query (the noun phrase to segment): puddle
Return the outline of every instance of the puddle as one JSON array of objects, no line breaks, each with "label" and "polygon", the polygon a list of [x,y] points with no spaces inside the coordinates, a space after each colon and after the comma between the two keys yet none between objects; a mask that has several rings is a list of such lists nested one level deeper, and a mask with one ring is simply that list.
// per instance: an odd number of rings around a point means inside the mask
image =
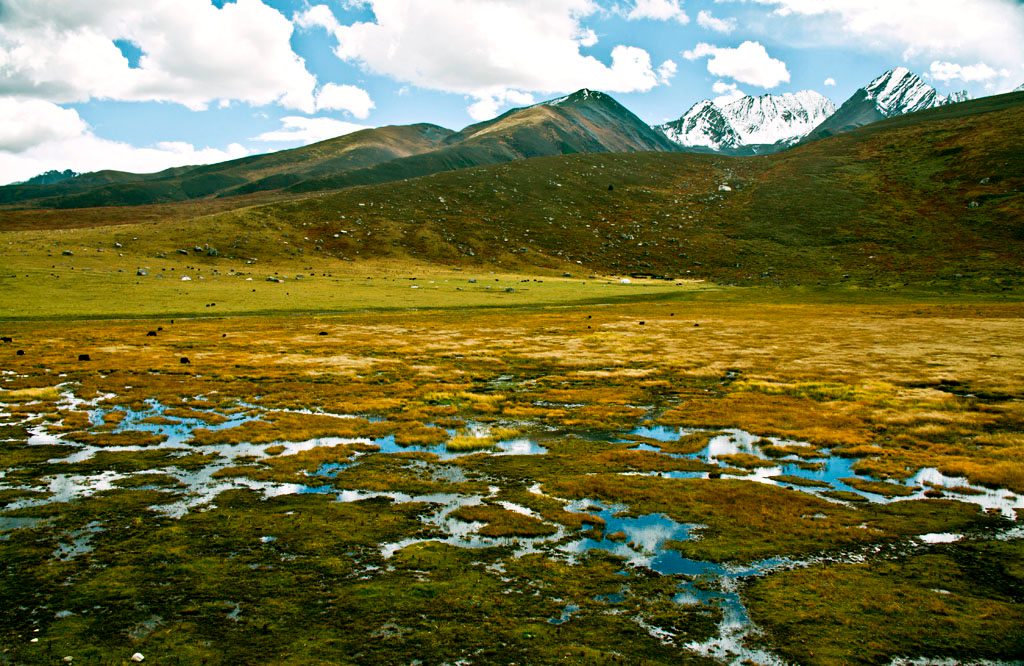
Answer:
[{"label": "puddle", "polygon": [[957,542],[964,538],[962,534],[938,533],[934,533],[921,535],[917,538],[926,544],[945,544]]},{"label": "puddle", "polygon": [[[339,496],[339,501],[354,501],[376,497],[386,497],[397,503],[426,503],[440,506],[435,511],[422,517],[423,523],[439,532],[438,536],[423,538],[413,538],[382,545],[380,550],[383,557],[388,560],[397,552],[412,545],[435,542],[468,549],[503,547],[514,548],[513,557],[520,557],[526,554],[541,552],[545,546],[565,540],[567,533],[566,527],[554,525],[556,532],[551,535],[535,537],[514,536],[506,537],[492,537],[478,534],[484,524],[479,522],[466,522],[451,515],[460,508],[480,505],[496,496],[501,489],[493,485],[488,496],[471,496],[452,494],[439,494],[420,496],[411,496],[400,493],[365,493],[361,491],[346,491]],[[538,515],[525,507],[506,502],[496,502],[504,509],[539,519]]]},{"label": "puddle", "polygon": [[101,523],[94,521],[79,529],[69,532],[66,536],[66,540],[59,544],[52,556],[55,560],[69,561],[81,555],[94,551],[94,547],[91,543],[93,536],[104,531]]},{"label": "puddle", "polygon": [[[680,575],[685,576],[672,600],[679,605],[718,605],[724,614],[716,636],[708,642],[688,644],[688,648],[706,656],[728,662],[745,660],[760,664],[774,664],[783,662],[766,652],[747,649],[743,643],[754,629],[738,591],[738,580],[764,575],[780,568],[794,565],[791,561],[781,558],[773,558],[745,566],[731,566],[685,558],[679,552],[668,547],[669,543],[698,538],[700,526],[679,523],[661,514],[635,516],[621,515],[628,508],[622,505],[607,505],[591,500],[568,502],[566,510],[574,512],[587,512],[604,520],[604,527],[599,536],[587,536],[560,547],[561,551],[577,557],[591,550],[602,550],[623,558],[629,565],[648,568],[662,575]],[[659,632],[659,639],[668,640],[674,637],[666,630],[650,627]],[[616,595],[613,599],[621,601],[623,595]]]},{"label": "puddle", "polygon": [[663,548],[667,541],[684,541],[691,538],[691,533],[697,526],[678,523],[663,515],[657,514],[635,517],[628,517],[620,515],[627,508],[622,505],[606,506],[599,502],[587,501],[576,501],[568,504],[565,510],[577,513],[586,513],[604,520],[604,528],[599,538],[588,536],[560,547],[561,551],[573,556],[579,556],[591,550],[602,550],[622,558],[631,565],[647,567],[662,573],[692,573],[681,569],[686,568],[683,563],[671,562],[671,554]]},{"label": "puddle", "polygon": [[33,528],[45,523],[45,519],[30,517],[13,517],[0,515],[0,540],[4,540],[10,537],[9,533],[16,530]]},{"label": "puddle", "polygon": [[[1016,520],[1016,512],[1024,509],[1024,498],[1006,490],[995,490],[970,484],[967,479],[947,476],[935,469],[922,469],[899,485],[918,488],[915,492],[904,496],[890,497],[856,488],[842,481],[852,478],[870,482],[879,481],[871,477],[856,474],[853,469],[856,459],[832,455],[825,449],[820,457],[804,458],[794,455],[774,459],[765,453],[759,442],[768,442],[777,446],[815,450],[808,443],[771,437],[760,437],[738,429],[719,431],[649,426],[634,429],[628,434],[660,442],[676,442],[684,437],[705,432],[722,432],[710,439],[708,445],[698,453],[680,454],[665,452],[660,447],[646,443],[638,443],[633,449],[657,452],[675,459],[693,459],[725,469],[733,467],[720,457],[742,454],[764,461],[766,466],[750,469],[748,474],[723,474],[723,478],[730,478],[775,485],[814,495],[830,501],[839,501],[826,494],[835,491],[854,494],[874,503],[889,503],[897,501],[927,499],[929,490],[941,488],[946,498],[976,505],[985,510],[995,511],[1012,520]],[[649,474],[670,478],[709,478],[708,472],[655,472]],[[788,477],[819,485],[803,485],[774,477]],[[631,440],[617,440],[626,443]]]},{"label": "puddle", "polygon": [[549,618],[547,623],[554,625],[559,625],[564,624],[570,620],[573,614],[577,613],[581,609],[577,604],[568,604],[562,611],[560,616],[555,618]]}]

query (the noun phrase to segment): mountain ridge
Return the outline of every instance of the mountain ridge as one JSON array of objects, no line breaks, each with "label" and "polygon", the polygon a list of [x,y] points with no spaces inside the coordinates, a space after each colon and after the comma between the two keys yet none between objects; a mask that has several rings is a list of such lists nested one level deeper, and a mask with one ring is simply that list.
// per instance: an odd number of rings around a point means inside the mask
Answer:
[{"label": "mountain ridge", "polygon": [[833,114],[810,132],[803,140],[811,141],[841,133],[885,119],[966,101],[969,97],[965,91],[944,96],[906,67],[897,67],[887,71],[857,91]]},{"label": "mountain ridge", "polygon": [[179,167],[152,174],[135,174],[113,171],[84,174],[46,173],[26,183],[0,187],[0,207],[73,208],[162,204],[203,199],[258,195],[263,199],[422,177],[434,173],[537,157],[578,153],[663,151],[711,152],[737,156],[774,153],[797,144],[830,136],[892,116],[963,101],[963,95],[942,96],[906,68],[896,67],[866,85],[837,110],[831,100],[814,91],[742,98],[720,108],[708,99],[697,103],[677,121],[652,128],[608,94],[585,88],[566,96],[507,111],[495,118],[456,131],[427,123],[367,129],[307,146],[210,165]]},{"label": "mountain ridge", "polygon": [[23,184],[0,187],[0,204],[32,204],[38,207],[68,208],[165,203],[211,197],[231,197],[273,191],[295,194],[419,177],[437,172],[542,156],[590,152],[675,151],[677,147],[609,95],[584,88],[570,96],[508,111],[494,119],[471,125],[458,132],[427,123],[368,129],[303,147],[214,164],[170,169],[154,174],[130,174],[110,171],[78,176],[50,185]]},{"label": "mountain ridge", "polygon": [[794,144],[815,128],[836,110],[834,103],[826,97],[814,91],[806,90],[778,95],[746,96],[720,107],[711,100],[703,100],[692,107],[679,119],[657,127],[671,140],[684,148],[707,149],[728,154],[752,154],[777,151]]}]

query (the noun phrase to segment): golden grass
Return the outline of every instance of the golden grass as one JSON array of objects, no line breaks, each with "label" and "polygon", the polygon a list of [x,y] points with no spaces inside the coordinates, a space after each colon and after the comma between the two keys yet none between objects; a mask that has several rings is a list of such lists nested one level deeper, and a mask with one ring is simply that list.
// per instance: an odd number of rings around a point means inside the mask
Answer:
[{"label": "golden grass", "polygon": [[28,388],[9,390],[0,390],[0,403],[30,401],[56,400],[59,396],[60,390],[58,387],[40,387],[36,388]]},{"label": "golden grass", "polygon": [[532,537],[547,536],[556,533],[555,527],[530,516],[507,510],[500,507],[486,504],[481,505],[462,507],[451,513],[453,517],[466,522],[480,522],[485,524],[478,531],[480,535],[491,537]]},{"label": "golden grass", "polygon": [[[27,354],[4,362],[21,377],[15,390],[53,387],[52,376],[63,373],[80,398],[117,394],[108,404],[142,407],[151,398],[170,406],[169,416],[215,418],[195,412],[199,407],[238,412],[237,401],[257,399],[264,408],[317,408],[334,413],[382,415],[388,422],[276,413],[259,422],[224,431],[198,431],[195,442],[270,442],[321,437],[375,437],[393,434],[403,443],[439,443],[442,431],[429,424],[458,429],[469,420],[620,433],[631,429],[656,405],[657,421],[666,425],[708,428],[740,427],[758,435],[797,439],[859,459],[855,469],[888,478],[905,478],[923,466],[953,470],[973,480],[1024,492],[1020,434],[1024,429],[1024,352],[1024,305],[1012,303],[765,303],[753,292],[746,303],[731,295],[578,309],[515,309],[372,313],[304,318],[260,317],[113,322],[12,323],[6,327],[23,343]],[[37,405],[12,404],[12,409],[58,416],[64,423],[51,429],[55,433],[91,430],[83,412],[57,411],[57,396],[44,390]],[[686,454],[703,447],[704,434],[659,447]],[[319,366],[317,360],[343,354],[359,363]],[[461,434],[453,447],[493,445]],[[954,380],[962,394],[975,393],[986,399],[963,397],[939,389]],[[496,392],[488,385],[503,374],[515,378]],[[785,448],[774,452],[812,455],[812,449]],[[513,436],[495,427],[489,436],[498,440]],[[94,356],[89,364],[76,361],[80,351]],[[183,354],[192,358],[188,367],[177,362]],[[156,339],[145,334],[162,326]]]},{"label": "golden grass", "polygon": [[458,434],[447,441],[446,448],[450,451],[482,451],[492,449],[497,445],[497,440],[489,436],[478,436],[471,434]]}]

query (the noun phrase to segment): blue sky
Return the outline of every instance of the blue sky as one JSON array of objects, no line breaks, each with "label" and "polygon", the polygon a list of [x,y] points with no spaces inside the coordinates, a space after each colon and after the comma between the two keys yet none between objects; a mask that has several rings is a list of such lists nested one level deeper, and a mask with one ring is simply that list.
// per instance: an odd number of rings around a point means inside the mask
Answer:
[{"label": "blue sky", "polygon": [[698,100],[813,89],[839,102],[892,66],[907,65],[943,93],[967,88],[974,97],[1006,91],[1024,83],[1024,3],[1017,0],[211,0],[4,0],[0,20],[0,183],[15,182],[49,169],[154,171],[174,165],[210,162],[302,145],[364,127],[429,121],[455,129],[519,106],[587,87],[606,90],[650,124],[677,118]]}]

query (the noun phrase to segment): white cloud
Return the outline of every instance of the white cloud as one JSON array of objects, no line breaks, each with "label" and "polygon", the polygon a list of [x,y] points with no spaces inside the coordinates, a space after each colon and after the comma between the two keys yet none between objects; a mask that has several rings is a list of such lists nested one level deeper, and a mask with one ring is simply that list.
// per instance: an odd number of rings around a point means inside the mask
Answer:
[{"label": "white cloud", "polygon": [[663,84],[668,85],[679,69],[677,65],[673,60],[666,60],[658,67],[657,72],[659,81]]},{"label": "white cloud", "polygon": [[138,147],[97,137],[75,111],[39,100],[17,100],[10,98],[0,100],[0,183],[4,184],[26,180],[45,171],[71,169],[81,173],[110,169],[142,173],[156,172],[175,166],[215,163],[246,156],[250,153],[240,144],[231,144],[226,149],[198,148],[186,142],[162,142],[150,147]]},{"label": "white cloud", "polygon": [[281,119],[282,125],[280,129],[263,133],[253,138],[254,141],[273,143],[294,143],[305,145],[333,138],[368,128],[367,126],[338,120],[330,118],[315,117],[287,116]]},{"label": "white cloud", "polygon": [[586,48],[592,47],[598,43],[599,39],[596,32],[592,29],[587,28],[585,29],[581,29],[577,36],[577,40],[580,46]]},{"label": "white cloud", "polygon": [[479,122],[489,120],[498,116],[503,101],[497,97],[486,97],[479,100],[467,107],[467,112],[474,121]]},{"label": "white cloud", "polygon": [[722,81],[718,81],[713,84],[712,89],[717,96],[713,101],[716,106],[723,107],[747,95],[739,89],[737,84],[732,84]]},{"label": "white cloud", "polygon": [[366,119],[375,105],[369,94],[364,90],[355,86],[328,83],[316,94],[316,107],[317,111],[330,110],[346,110],[358,119]]},{"label": "white cloud", "polygon": [[647,91],[662,83],[646,50],[621,44],[612,48],[610,63],[582,54],[581,49],[596,44],[597,36],[581,22],[601,9],[594,0],[430,0],[367,0],[375,20],[342,25],[319,4],[297,17],[298,24],[326,28],[337,38],[336,55],[344,61],[358,64],[369,72],[428,89],[463,94],[474,99],[471,114],[478,119],[495,114],[515,93],[554,94],[589,87],[612,92]]},{"label": "white cloud", "polygon": [[830,77],[826,79],[825,78],[824,85],[826,86],[833,87],[837,85],[837,83],[835,79],[831,77]]},{"label": "white cloud", "polygon": [[[993,80],[1001,75],[996,70],[984,63],[964,66],[956,63],[935,61],[930,65],[930,75],[935,79],[947,83],[951,81],[958,80],[965,82],[979,82]],[[1002,75],[1007,76],[1010,72],[1004,71]]]},{"label": "white cloud", "polygon": [[763,45],[757,42],[745,41],[737,48],[722,48],[706,43],[699,43],[694,49],[683,52],[683,57],[690,61],[709,57],[707,68],[710,73],[718,76],[731,78],[742,83],[759,86],[766,89],[775,87],[781,83],[790,81],[790,74],[784,62],[770,57]]},{"label": "white cloud", "polygon": [[325,29],[330,32],[332,32],[341,26],[335,16],[328,6],[324,5],[315,5],[296,15],[294,21],[299,27],[307,29],[317,27]]},{"label": "white cloud", "polygon": [[1005,87],[1024,76],[1024,3],[1015,0],[838,0],[752,0],[757,3],[774,7],[778,16],[819,17],[804,33],[823,45],[849,44],[882,52],[899,52],[906,61],[926,59],[967,62],[983,62],[1009,74],[998,82]]},{"label": "white cloud", "polygon": [[[312,110],[316,80],[290,46],[293,24],[279,12],[258,0],[239,0],[216,7],[208,0],[89,0],[21,0],[3,2],[0,30],[0,95],[35,97],[58,103],[77,102],[98,98],[126,101],[157,101],[178,103],[199,110],[221,100],[237,100],[258,105],[278,103],[291,108]],[[114,43],[116,39],[130,42],[143,52],[135,68]]]},{"label": "white cloud", "polygon": [[510,90],[480,98],[474,103],[467,107],[467,112],[473,120],[479,122],[491,119],[499,115],[499,110],[505,105],[527,106],[535,104],[535,99],[531,94],[520,91]]},{"label": "white cloud", "polygon": [[690,20],[685,11],[681,8],[679,0],[636,0],[635,4],[627,15],[627,20],[635,20],[646,19],[664,21],[674,20],[684,25],[688,24]]},{"label": "white cloud", "polygon": [[700,27],[714,31],[726,34],[733,32],[736,28],[737,22],[735,18],[730,18],[722,19],[714,17],[711,13],[705,10],[701,10],[698,14],[697,22]]},{"label": "white cloud", "polygon": [[43,143],[65,140],[80,136],[86,131],[87,125],[74,110],[62,108],[54,104],[39,100],[19,100],[12,98],[0,98],[0,151],[15,153],[19,153]]}]

